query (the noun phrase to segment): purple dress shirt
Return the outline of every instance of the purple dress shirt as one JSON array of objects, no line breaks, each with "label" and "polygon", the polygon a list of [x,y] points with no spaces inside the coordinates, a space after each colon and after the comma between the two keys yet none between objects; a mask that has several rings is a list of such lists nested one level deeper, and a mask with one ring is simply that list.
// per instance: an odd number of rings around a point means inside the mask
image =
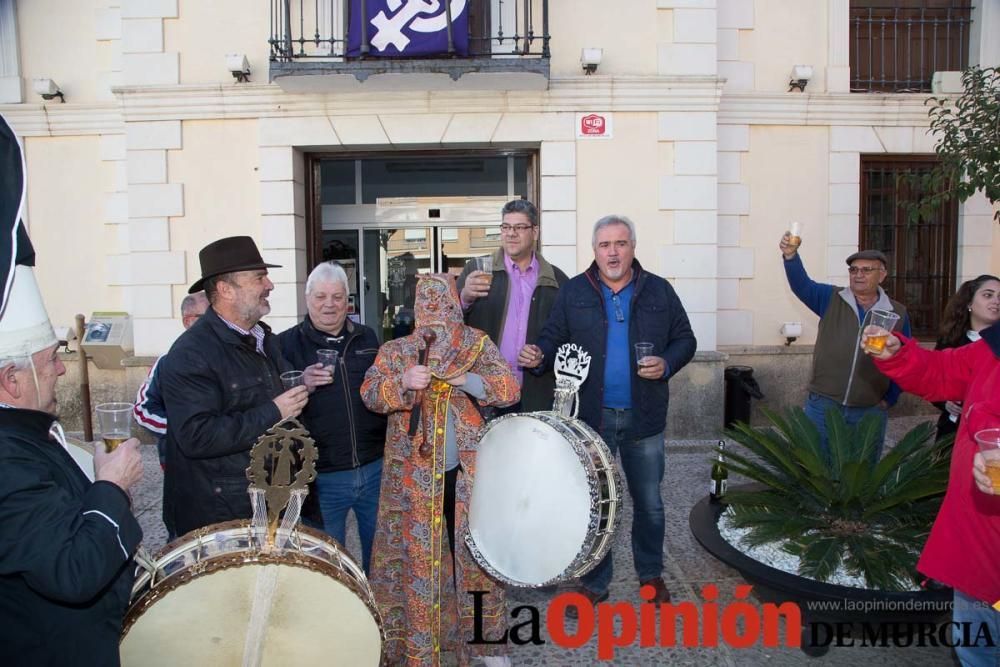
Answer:
[{"label": "purple dress shirt", "polygon": [[509,278],[508,300],[504,325],[500,335],[500,352],[507,361],[519,383],[522,384],[523,372],[517,361],[518,353],[525,343],[528,319],[533,293],[538,280],[539,264],[537,258],[533,253],[531,262],[525,271],[521,270],[505,252],[504,257],[505,268]]}]

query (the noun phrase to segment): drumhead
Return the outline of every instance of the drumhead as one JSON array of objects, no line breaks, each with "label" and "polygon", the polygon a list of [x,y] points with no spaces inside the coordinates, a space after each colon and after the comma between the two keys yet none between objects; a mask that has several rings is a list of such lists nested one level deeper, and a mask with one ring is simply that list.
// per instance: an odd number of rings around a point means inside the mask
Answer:
[{"label": "drumhead", "polygon": [[530,585],[542,585],[563,574],[580,552],[586,539],[591,518],[591,489],[586,472],[572,446],[552,422],[535,415],[526,414],[502,417],[488,426],[479,443],[474,484],[469,513],[470,534],[482,556],[499,573],[512,580]]},{"label": "drumhead", "polygon": [[154,558],[158,577],[154,584],[149,572],[141,568],[135,582],[131,604],[124,618],[120,652],[123,665],[263,665],[318,664],[379,665],[384,637],[380,618],[363,571],[329,536],[299,525],[283,550],[260,551],[248,521],[238,520],[202,527],[163,547]]},{"label": "drumhead", "polygon": [[193,579],[174,589],[147,608],[128,630],[120,645],[122,664],[148,667],[186,665],[242,665],[259,580],[275,579],[271,607],[266,622],[262,624],[262,665],[280,666],[298,664],[378,665],[381,658],[381,635],[379,626],[362,600],[343,583],[320,572],[296,565],[255,563],[226,569]]}]

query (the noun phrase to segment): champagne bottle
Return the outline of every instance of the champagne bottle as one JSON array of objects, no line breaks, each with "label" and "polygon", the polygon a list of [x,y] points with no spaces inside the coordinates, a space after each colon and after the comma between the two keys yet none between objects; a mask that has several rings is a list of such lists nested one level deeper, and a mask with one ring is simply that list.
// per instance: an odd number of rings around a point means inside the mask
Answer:
[{"label": "champagne bottle", "polygon": [[711,501],[718,501],[725,495],[728,481],[728,471],[724,466],[724,455],[725,441],[720,440],[717,449],[717,458],[711,469],[711,474],[710,497]]}]

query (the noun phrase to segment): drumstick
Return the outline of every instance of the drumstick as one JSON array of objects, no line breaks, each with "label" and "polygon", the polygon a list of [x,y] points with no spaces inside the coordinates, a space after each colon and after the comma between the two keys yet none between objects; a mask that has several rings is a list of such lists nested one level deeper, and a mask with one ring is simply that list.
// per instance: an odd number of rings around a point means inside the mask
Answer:
[{"label": "drumstick", "polygon": [[[416,394],[414,406],[411,412],[408,436],[412,439],[416,434],[420,421],[420,416],[423,390],[419,390]],[[426,366],[428,362],[430,349],[436,339],[436,335],[433,330],[429,330],[421,335],[425,343],[425,347],[421,356],[420,365]],[[419,451],[422,456],[427,456],[429,452],[429,446],[425,433],[425,437],[420,446]]]}]

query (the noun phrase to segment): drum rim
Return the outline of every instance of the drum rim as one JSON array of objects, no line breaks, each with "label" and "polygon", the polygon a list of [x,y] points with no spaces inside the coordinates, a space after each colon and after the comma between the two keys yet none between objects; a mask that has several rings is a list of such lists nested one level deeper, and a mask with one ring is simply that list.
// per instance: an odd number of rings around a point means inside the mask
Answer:
[{"label": "drum rim", "polygon": [[[343,570],[328,562],[295,550],[285,549],[265,553],[252,547],[217,555],[196,563],[168,577],[155,586],[151,586],[136,598],[131,599],[123,620],[119,644],[123,643],[132,627],[150,607],[171,592],[190,582],[212,574],[250,564],[257,565],[287,565],[327,575],[348,588],[369,610],[377,626],[381,640],[380,653],[386,641],[384,623],[366,579],[364,583],[367,589],[363,588],[357,580],[346,576]],[[167,544],[158,551],[153,559],[157,560],[184,544],[200,542],[203,538],[218,533],[241,528],[249,530],[251,522],[247,520],[235,520],[208,525],[191,531]],[[342,558],[354,562],[334,539],[322,532],[300,524],[293,532],[300,532],[321,541],[333,544]]]},{"label": "drum rim", "polygon": [[[486,433],[500,423],[519,417],[537,419],[555,428],[571,447],[587,473],[587,479],[591,497],[591,515],[587,535],[581,544],[578,553],[562,572],[545,582],[531,583],[514,579],[500,572],[486,560],[475,541],[469,525],[465,529],[464,540],[478,565],[491,577],[505,584],[523,588],[541,588],[580,577],[603,559],[611,549],[614,537],[621,523],[624,485],[614,458],[600,434],[583,420],[564,416],[554,411],[538,411],[527,413],[513,413],[501,416],[484,424],[479,431],[476,448],[477,452]],[[603,534],[599,529],[602,512],[599,506],[603,502],[609,505],[608,518],[609,524]],[[568,438],[562,429],[570,430],[572,426],[591,439],[581,444],[577,438]],[[603,470],[607,475],[608,497],[601,499],[599,473]],[[589,455],[588,444],[597,451],[604,468],[597,468]]]}]

